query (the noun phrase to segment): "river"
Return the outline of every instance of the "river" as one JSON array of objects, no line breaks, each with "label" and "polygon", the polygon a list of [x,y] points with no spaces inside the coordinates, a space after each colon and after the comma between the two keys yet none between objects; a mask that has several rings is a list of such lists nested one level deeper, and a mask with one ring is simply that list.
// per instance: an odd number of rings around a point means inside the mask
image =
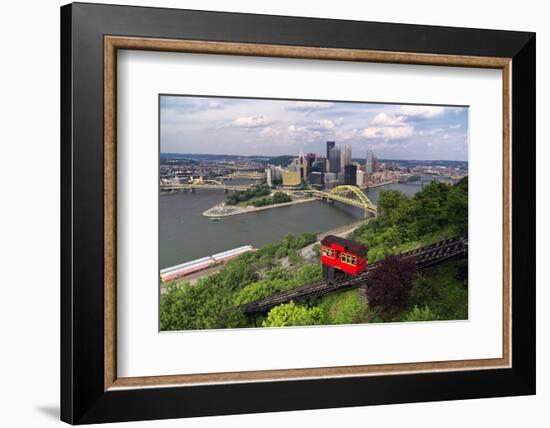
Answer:
[{"label": "river", "polygon": [[[248,244],[258,247],[270,242],[281,239],[288,232],[299,234],[306,232],[319,233],[351,223],[363,218],[363,210],[338,203],[329,203],[316,201],[233,216],[224,217],[218,222],[202,216],[202,212],[223,201],[226,196],[221,190],[199,190],[194,193],[177,193],[160,196],[160,228],[160,269]],[[376,204],[380,190],[397,189],[411,196],[421,189],[421,183],[391,184],[370,189],[365,192],[371,201]]]}]

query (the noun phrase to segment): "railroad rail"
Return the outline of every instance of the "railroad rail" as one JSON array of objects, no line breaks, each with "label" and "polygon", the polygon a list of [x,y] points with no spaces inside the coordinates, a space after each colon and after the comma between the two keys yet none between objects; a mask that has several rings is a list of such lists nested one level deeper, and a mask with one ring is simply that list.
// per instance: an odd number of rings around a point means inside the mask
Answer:
[{"label": "railroad rail", "polygon": [[[241,305],[232,309],[232,311],[238,311],[248,315],[249,314],[267,312],[272,308],[278,305],[292,301],[296,302],[313,299],[327,294],[355,288],[365,284],[373,271],[379,267],[380,261],[367,266],[366,270],[360,275],[337,282],[333,282],[329,283],[324,280],[315,281],[296,288],[276,293],[268,297]],[[435,243],[406,252],[399,254],[403,258],[414,258],[416,263],[416,269],[421,270],[441,263],[448,260],[467,256],[468,250],[468,244],[466,236],[458,236],[451,238],[439,241]]]}]

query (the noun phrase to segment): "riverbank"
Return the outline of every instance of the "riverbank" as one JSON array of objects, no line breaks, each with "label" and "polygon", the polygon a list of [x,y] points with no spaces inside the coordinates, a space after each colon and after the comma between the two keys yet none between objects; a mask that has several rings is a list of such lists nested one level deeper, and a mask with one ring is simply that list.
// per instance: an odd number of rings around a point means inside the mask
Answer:
[{"label": "riverbank", "polygon": [[[328,235],[333,235],[341,237],[346,237],[362,225],[371,220],[369,218],[326,231],[317,234],[317,240],[313,243],[302,248],[299,251],[302,257],[309,262],[315,262],[319,256],[318,252],[315,252],[315,246],[320,244],[320,241]],[[186,276],[181,277],[168,283],[163,283],[161,287],[161,293],[164,294],[168,292],[167,288],[168,284],[178,287],[185,283],[187,283],[192,286],[196,285],[199,280],[217,273],[223,268],[225,264],[220,264]],[[288,269],[290,266],[287,256],[278,260],[281,266]],[[262,272],[258,272],[261,276]]]},{"label": "riverbank", "polygon": [[369,186],[364,190],[366,190],[375,188],[389,185],[393,184],[397,184],[397,182],[391,181],[388,181],[384,182],[376,184]]},{"label": "riverbank", "polygon": [[224,202],[222,202],[207,210],[202,213],[203,216],[208,217],[214,217],[214,218],[231,216],[236,215],[254,212],[294,205],[309,202],[315,201],[315,198],[309,198],[307,199],[298,199],[288,202],[277,204],[268,205],[259,207],[249,206],[244,207],[228,205]]}]

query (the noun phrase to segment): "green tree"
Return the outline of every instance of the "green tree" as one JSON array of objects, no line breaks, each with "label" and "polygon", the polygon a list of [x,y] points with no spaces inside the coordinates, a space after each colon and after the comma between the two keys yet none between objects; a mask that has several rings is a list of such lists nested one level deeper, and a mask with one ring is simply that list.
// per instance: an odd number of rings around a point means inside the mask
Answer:
[{"label": "green tree", "polygon": [[248,285],[241,290],[235,295],[234,302],[235,305],[240,305],[264,298],[280,291],[283,291],[289,287],[289,281],[282,279],[273,279],[269,280],[262,280]]},{"label": "green tree", "polygon": [[231,193],[227,195],[226,202],[229,205],[235,205],[241,202],[244,202],[257,197],[270,195],[271,191],[268,186],[264,184],[260,184],[252,188],[242,191]]},{"label": "green tree", "polygon": [[437,314],[431,310],[429,306],[418,307],[416,304],[405,316],[402,320],[407,322],[420,321],[428,321],[437,320],[438,318]]},{"label": "green tree", "polygon": [[329,296],[322,302],[321,307],[323,308],[325,315],[325,322],[328,324],[348,324],[353,323],[359,314],[366,305],[360,302],[358,295],[357,290],[351,290],[340,293]]},{"label": "green tree", "polygon": [[263,327],[301,326],[322,324],[323,320],[323,313],[320,307],[307,308],[303,306],[297,305],[292,301],[287,304],[282,304],[271,309],[268,314],[266,319],[262,323]]},{"label": "green tree", "polygon": [[466,177],[450,189],[445,208],[445,214],[449,222],[457,233],[467,233],[468,229],[468,178]]},{"label": "green tree", "polygon": [[292,201],[292,198],[287,194],[283,192],[275,192],[273,196],[272,197],[272,203],[276,204],[290,202]]},{"label": "green tree", "polygon": [[402,258],[398,256],[386,256],[377,269],[373,271],[368,280],[367,287],[367,296],[370,307],[379,307],[382,311],[390,313],[402,307],[405,303],[412,285],[412,280],[415,269],[415,259],[410,259]]},{"label": "green tree", "polygon": [[294,249],[290,249],[288,256],[288,259],[290,264],[295,266],[300,264],[303,260],[303,258],[300,252]]}]

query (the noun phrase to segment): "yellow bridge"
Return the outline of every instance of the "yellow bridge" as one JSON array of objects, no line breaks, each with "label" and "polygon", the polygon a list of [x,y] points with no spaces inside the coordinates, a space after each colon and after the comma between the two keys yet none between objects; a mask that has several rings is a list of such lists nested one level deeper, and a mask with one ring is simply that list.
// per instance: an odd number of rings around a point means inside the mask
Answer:
[{"label": "yellow bridge", "polygon": [[224,179],[232,179],[237,178],[244,179],[263,180],[265,177],[265,173],[256,171],[235,171],[226,176],[220,177],[217,178]]},{"label": "yellow bridge", "polygon": [[217,180],[204,179],[201,177],[198,179],[196,179],[189,183],[181,184],[161,184],[161,190],[189,190],[193,191],[196,189],[221,189],[226,192],[230,190],[238,191],[242,191],[246,190],[250,188],[250,186],[240,185],[229,185]]},{"label": "yellow bridge", "polygon": [[366,218],[369,214],[376,216],[378,213],[377,208],[370,200],[357,186],[347,185],[341,185],[335,187],[329,191],[322,191],[316,190],[312,192],[319,200],[331,200],[357,207],[363,209]]}]

